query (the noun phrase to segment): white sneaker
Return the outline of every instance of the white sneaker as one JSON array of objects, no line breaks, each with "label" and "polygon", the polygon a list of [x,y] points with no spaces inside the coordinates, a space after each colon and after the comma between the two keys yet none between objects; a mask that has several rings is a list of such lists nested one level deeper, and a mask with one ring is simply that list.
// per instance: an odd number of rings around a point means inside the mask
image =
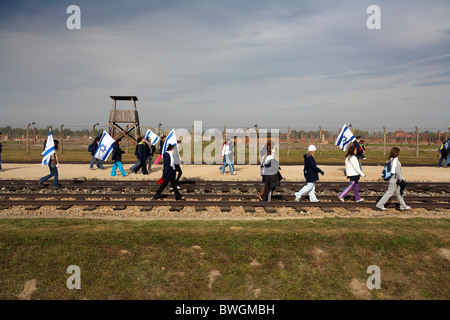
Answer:
[{"label": "white sneaker", "polygon": [[381,207],[377,205],[376,204],[376,208],[378,208],[378,209],[383,211],[387,211],[388,210],[384,207],[385,206]]},{"label": "white sneaker", "polygon": [[298,202],[299,202],[301,198],[295,197],[295,201]]},{"label": "white sneaker", "polygon": [[401,206],[400,209],[402,211],[409,210],[412,208],[409,206],[407,206],[403,208]]},{"label": "white sneaker", "polygon": [[341,202],[345,202],[345,199],[338,196],[338,197]]},{"label": "white sneaker", "polygon": [[354,201],[357,202],[364,202],[364,198],[359,198],[361,199]]}]

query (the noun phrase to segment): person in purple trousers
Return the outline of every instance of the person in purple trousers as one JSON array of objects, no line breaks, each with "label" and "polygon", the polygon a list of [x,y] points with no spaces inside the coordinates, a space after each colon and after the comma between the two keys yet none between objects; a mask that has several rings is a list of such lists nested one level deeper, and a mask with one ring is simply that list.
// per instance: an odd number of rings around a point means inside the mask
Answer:
[{"label": "person in purple trousers", "polygon": [[350,179],[350,183],[338,196],[339,200],[343,202],[345,197],[349,192],[353,190],[354,194],[355,202],[361,202],[365,200],[359,196],[359,181],[360,177],[365,177],[365,175],[360,168],[360,164],[358,159],[356,155],[357,155],[357,150],[355,146],[351,145],[348,150],[346,155],[345,164],[346,176]]}]

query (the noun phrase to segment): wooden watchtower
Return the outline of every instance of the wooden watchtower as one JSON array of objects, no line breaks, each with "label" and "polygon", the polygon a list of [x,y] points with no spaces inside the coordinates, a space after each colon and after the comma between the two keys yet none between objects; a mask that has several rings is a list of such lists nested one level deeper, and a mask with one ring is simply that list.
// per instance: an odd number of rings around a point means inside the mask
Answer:
[{"label": "wooden watchtower", "polygon": [[[121,138],[125,137],[131,141],[132,143],[137,144],[137,138],[141,135],[141,131],[139,123],[139,118],[136,103],[139,99],[135,96],[110,96],[112,100],[112,107],[110,112],[109,121],[109,133],[114,139]],[[133,107],[129,110],[117,110],[117,101],[131,101]],[[133,132],[133,135],[130,134]]]}]

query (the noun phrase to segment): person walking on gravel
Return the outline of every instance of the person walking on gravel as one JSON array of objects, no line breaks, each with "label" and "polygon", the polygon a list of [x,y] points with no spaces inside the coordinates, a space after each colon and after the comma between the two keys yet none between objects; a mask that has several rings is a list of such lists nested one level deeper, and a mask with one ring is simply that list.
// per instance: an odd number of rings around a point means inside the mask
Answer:
[{"label": "person walking on gravel", "polygon": [[313,145],[308,146],[308,152],[304,156],[304,174],[307,184],[299,192],[295,193],[295,201],[300,201],[302,196],[308,193],[310,202],[319,202],[315,195],[315,185],[319,178],[318,173],[325,174],[321,169],[317,167],[316,162],[314,158],[314,154],[317,148]]},{"label": "person walking on gravel", "polygon": [[385,211],[387,210],[384,206],[389,199],[395,194],[400,205],[400,210],[402,211],[411,209],[411,207],[407,206],[402,195],[403,194],[403,190],[406,184],[403,178],[401,164],[398,158],[400,151],[399,147],[393,147],[390,152],[389,159],[386,163],[390,162],[391,166],[391,176],[389,180],[389,184],[388,189],[386,192],[376,205],[378,209]]},{"label": "person walking on gravel", "polygon": [[231,140],[227,138],[227,142],[223,150],[224,159],[224,163],[222,167],[221,172],[223,175],[226,175],[225,171],[227,164],[228,166],[231,174],[235,176],[236,173],[234,169],[233,160],[234,159],[233,150],[234,147]]},{"label": "person walking on gravel", "polygon": [[124,171],[123,166],[121,161],[122,157],[122,154],[126,152],[122,150],[121,150],[120,146],[121,140],[121,138],[118,138],[115,142],[113,148],[112,155],[112,159],[114,163],[112,168],[111,175],[112,176],[117,176],[116,171],[118,167],[120,171],[122,175],[122,176],[126,176],[129,174]]},{"label": "person walking on gravel", "polygon": [[346,175],[350,180],[350,184],[338,196],[339,200],[343,202],[346,195],[352,190],[354,191],[355,202],[361,202],[365,200],[359,196],[359,181],[360,177],[365,177],[365,174],[361,171],[358,160],[356,156],[357,152],[356,148],[352,144],[349,148],[346,155],[345,164]]},{"label": "person walking on gravel", "polygon": [[97,164],[96,164],[99,169],[103,170],[104,168],[103,163],[102,165],[102,160],[98,159],[95,158],[95,154],[97,150],[98,146],[98,142],[100,141],[102,136],[100,135],[95,138],[93,142],[89,145],[88,150],[91,154],[92,158],[90,164],[90,170],[93,170],[94,168],[95,161],[97,160]]},{"label": "person walking on gravel", "polygon": [[154,199],[160,199],[162,193],[167,186],[170,181],[176,200],[185,200],[178,190],[175,179],[176,177],[175,165],[173,155],[173,151],[174,145],[170,144],[167,147],[166,151],[163,155],[163,167],[162,178],[159,180],[162,180],[160,187],[154,196]]},{"label": "person walking on gravel", "polygon": [[58,182],[58,169],[59,165],[57,157],[56,152],[57,151],[59,146],[59,142],[58,140],[54,140],[54,144],[55,152],[51,155],[49,160],[48,165],[50,172],[51,173],[46,176],[45,176],[38,180],[39,187],[43,187],[43,183],[52,177],[54,177],[54,181],[53,186],[54,189],[58,189],[61,187]]}]

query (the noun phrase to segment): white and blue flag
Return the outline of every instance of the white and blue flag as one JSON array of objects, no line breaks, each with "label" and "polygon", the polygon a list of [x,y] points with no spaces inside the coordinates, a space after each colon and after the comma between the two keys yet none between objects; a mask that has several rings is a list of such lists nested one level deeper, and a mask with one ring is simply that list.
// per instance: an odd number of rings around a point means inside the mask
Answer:
[{"label": "white and blue flag", "polygon": [[150,139],[151,145],[155,145],[158,141],[160,138],[153,132],[149,129],[147,131],[144,139],[147,141],[147,140],[150,136]]},{"label": "white and blue flag", "polygon": [[115,140],[105,131],[104,131],[100,140],[95,154],[94,157],[100,160],[105,161],[106,161],[110,154],[111,154]]},{"label": "white and blue flag", "polygon": [[165,153],[167,148],[169,144],[176,145],[177,145],[177,140],[176,136],[175,131],[173,128],[172,130],[167,137],[165,141],[163,146],[162,153],[163,154]]},{"label": "white and blue flag", "polygon": [[49,133],[45,147],[44,151],[42,154],[43,158],[42,162],[42,166],[47,165],[50,161],[50,157],[56,152],[53,138],[52,134],[51,129],[50,129]]},{"label": "white and blue flag", "polygon": [[344,125],[341,131],[336,140],[335,145],[339,146],[343,151],[345,151],[349,143],[353,142],[355,139],[355,138],[349,128],[344,124]]}]

